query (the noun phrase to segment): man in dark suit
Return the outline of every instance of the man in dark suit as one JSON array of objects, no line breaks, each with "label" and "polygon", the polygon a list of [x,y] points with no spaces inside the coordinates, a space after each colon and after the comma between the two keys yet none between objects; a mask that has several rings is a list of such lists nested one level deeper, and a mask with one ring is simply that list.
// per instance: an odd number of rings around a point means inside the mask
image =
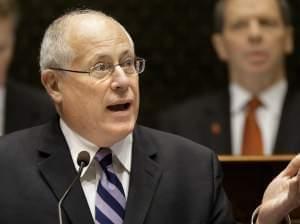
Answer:
[{"label": "man in dark suit", "polygon": [[[285,0],[268,0],[264,1],[252,0],[218,0],[215,9],[215,33],[213,37],[213,43],[220,59],[227,63],[230,83],[227,88],[199,97],[194,98],[163,112],[158,120],[158,125],[160,129],[179,134],[214,149],[218,154],[249,155],[253,154],[262,155],[298,153],[300,149],[300,140],[298,136],[298,128],[300,124],[300,120],[297,115],[300,111],[300,91],[287,83],[285,65],[285,56],[293,51],[293,29],[291,23],[289,6]],[[251,146],[254,141],[259,143],[252,147],[260,150],[250,152],[246,148]],[[250,106],[254,104],[258,104],[252,110]]]},{"label": "man in dark suit", "polygon": [[15,34],[18,18],[18,6],[14,0],[0,0],[0,135],[9,133],[13,131],[33,126],[44,122],[50,119],[54,114],[54,109],[50,101],[50,99],[45,93],[41,91],[17,82],[8,77],[8,68],[10,64],[13,53],[15,38]]},{"label": "man in dark suit", "polygon": [[48,28],[43,39],[40,56],[41,80],[56,107],[59,116],[50,123],[10,134],[0,139],[0,177],[1,181],[0,196],[0,223],[15,223],[48,224],[58,223],[57,206],[59,200],[76,175],[78,165],[76,161],[79,152],[87,151],[91,158],[80,179],[73,187],[63,204],[63,223],[98,223],[157,224],[174,223],[197,224],[201,223],[220,224],[234,224],[227,197],[222,187],[222,174],[215,154],[207,148],[180,137],[136,125],[139,105],[139,93],[138,74],[143,72],[146,60],[136,57],[134,50],[134,43],[124,27],[112,18],[98,11],[86,10],[76,10],[56,19]]}]

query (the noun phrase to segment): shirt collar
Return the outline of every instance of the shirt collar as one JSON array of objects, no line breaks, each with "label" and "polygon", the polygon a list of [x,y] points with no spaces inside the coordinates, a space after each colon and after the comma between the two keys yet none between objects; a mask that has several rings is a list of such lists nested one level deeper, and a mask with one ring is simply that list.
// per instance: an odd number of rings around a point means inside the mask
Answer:
[{"label": "shirt collar", "polygon": [[[84,138],[74,131],[69,127],[67,125],[61,118],[60,120],[60,126],[63,134],[65,138],[70,151],[71,156],[77,171],[79,167],[77,163],[77,158],[78,154],[82,151],[87,151],[91,158],[88,166],[82,171],[82,177],[88,169],[92,162],[99,148],[98,146]],[[132,144],[132,133],[131,133],[120,141],[111,146],[110,149],[112,150],[113,158],[116,158],[125,169],[130,173],[131,166]]]},{"label": "shirt collar", "polygon": [[[264,106],[267,110],[273,111],[276,113],[280,113],[284,100],[285,96],[287,92],[287,83],[286,79],[281,80],[264,91],[258,96],[260,100]],[[236,83],[231,83],[229,88],[230,98],[230,104],[231,113],[237,113],[244,110],[246,104],[248,103],[252,96],[251,93]]]},{"label": "shirt collar", "polygon": [[286,80],[285,79],[278,82],[274,85],[269,88],[260,95],[260,99],[266,108],[271,111],[274,111],[274,113],[279,114],[281,113],[282,108],[285,96],[286,96],[288,85]]},{"label": "shirt collar", "polygon": [[243,111],[244,107],[251,97],[251,94],[239,85],[236,83],[231,83],[229,87],[230,99],[230,110],[233,114]]}]

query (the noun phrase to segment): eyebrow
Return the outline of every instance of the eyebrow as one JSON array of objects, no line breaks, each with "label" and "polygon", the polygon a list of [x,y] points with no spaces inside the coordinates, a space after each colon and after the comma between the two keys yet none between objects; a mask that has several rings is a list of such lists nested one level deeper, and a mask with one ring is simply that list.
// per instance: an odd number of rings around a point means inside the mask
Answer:
[{"label": "eyebrow", "polygon": [[131,50],[127,50],[121,54],[120,59],[128,56],[135,57],[135,54],[130,51]]},{"label": "eyebrow", "polygon": [[[103,54],[97,54],[93,60],[92,61],[92,65],[94,65],[99,62],[103,61],[107,61],[111,60],[111,57],[109,55]],[[126,50],[120,54],[119,59],[120,60],[121,60],[125,57],[128,57],[129,56],[134,58],[135,56],[136,55],[129,50]]]}]

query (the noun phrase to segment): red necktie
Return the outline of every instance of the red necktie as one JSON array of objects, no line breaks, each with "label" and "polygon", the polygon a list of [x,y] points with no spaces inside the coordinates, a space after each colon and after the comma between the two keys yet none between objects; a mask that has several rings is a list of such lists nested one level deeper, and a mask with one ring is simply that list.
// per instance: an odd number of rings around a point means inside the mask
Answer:
[{"label": "red necktie", "polygon": [[263,145],[261,133],[260,128],[257,122],[256,115],[256,110],[260,105],[261,107],[261,103],[259,99],[255,97],[254,97],[248,102],[245,120],[244,131],[242,149],[242,154],[245,155],[263,155]]}]

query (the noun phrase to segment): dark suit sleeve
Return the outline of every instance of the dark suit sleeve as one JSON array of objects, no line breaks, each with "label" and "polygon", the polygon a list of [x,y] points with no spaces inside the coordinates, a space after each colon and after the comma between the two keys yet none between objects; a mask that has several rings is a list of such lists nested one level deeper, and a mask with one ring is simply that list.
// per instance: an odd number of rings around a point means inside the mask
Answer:
[{"label": "dark suit sleeve", "polygon": [[213,201],[214,199],[213,207],[211,213],[211,218],[210,223],[215,224],[231,224],[235,223],[234,219],[232,215],[231,205],[224,190],[222,183],[223,178],[223,174],[221,169],[220,164],[216,156],[214,155],[213,154],[212,161],[212,167],[214,178],[213,176],[214,184],[214,194]]}]

